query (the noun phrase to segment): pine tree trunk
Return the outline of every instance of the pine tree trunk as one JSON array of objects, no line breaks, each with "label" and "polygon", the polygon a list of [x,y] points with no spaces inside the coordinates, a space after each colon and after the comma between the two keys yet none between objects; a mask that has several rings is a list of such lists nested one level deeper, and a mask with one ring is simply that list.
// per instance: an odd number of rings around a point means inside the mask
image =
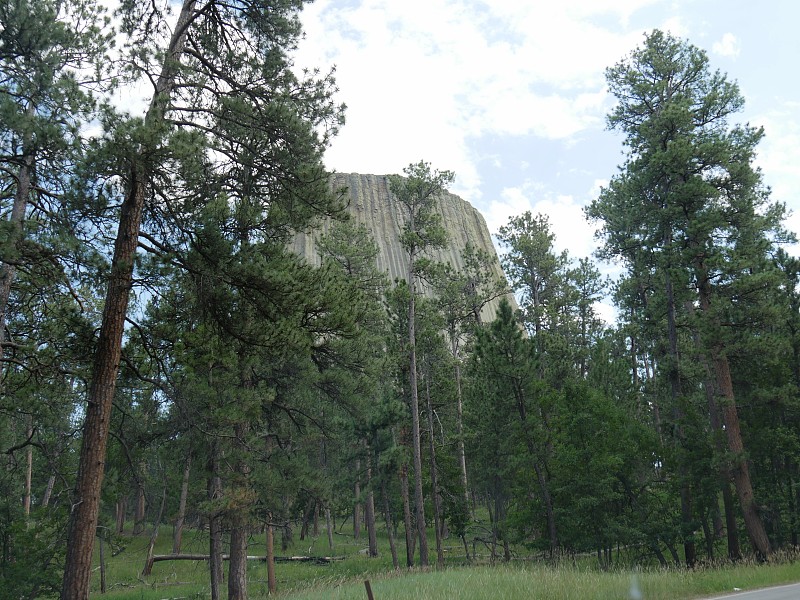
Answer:
[{"label": "pine tree trunk", "polygon": [[107,590],[106,581],[106,566],[105,559],[104,544],[103,537],[99,535],[99,553],[100,583],[100,590],[101,594],[105,594]]},{"label": "pine tree trunk", "polygon": [[325,509],[326,525],[328,542],[329,544],[329,548],[332,550],[334,546],[333,537],[333,529],[330,508],[326,506]]},{"label": "pine tree trunk", "polygon": [[375,516],[374,493],[372,487],[372,475],[371,458],[369,446],[367,446],[367,468],[366,473],[368,490],[365,505],[365,519],[368,536],[368,551],[370,557],[378,557],[378,552],[377,537]]},{"label": "pine tree trunk", "polygon": [[[274,530],[272,522],[272,513],[268,513],[268,521],[266,529],[266,557],[268,580],[268,590],[270,594],[275,594],[277,590],[275,567],[274,540]],[[328,519],[329,538],[332,538],[330,525],[330,511],[326,508],[326,512]],[[332,539],[331,540],[331,548],[332,546]]]},{"label": "pine tree trunk", "polygon": [[360,539],[361,529],[361,521],[362,517],[361,510],[361,500],[360,477],[361,462],[360,459],[356,459],[355,464],[355,471],[356,477],[354,485],[354,493],[355,501],[353,507],[353,536],[356,540]]},{"label": "pine tree trunk", "polygon": [[735,460],[732,470],[735,488],[738,496],[744,519],[746,529],[752,544],[760,558],[764,560],[768,559],[771,553],[771,546],[758,511],[752,488],[748,463],[745,457],[738,416],[727,357],[716,351],[713,358],[720,392],[725,400],[722,412],[723,420],[728,441],[728,447]]},{"label": "pine tree trunk", "polygon": [[406,545],[407,567],[414,567],[415,539],[412,524],[412,518],[410,508],[409,490],[408,479],[408,467],[407,463],[403,463],[400,470],[401,497],[403,505]]},{"label": "pine tree trunk", "polygon": [[178,511],[174,527],[172,554],[180,554],[182,542],[182,535],[185,518],[186,507],[188,492],[191,464],[191,453],[189,453],[186,458],[181,488]]},{"label": "pine tree trunk", "polygon": [[41,507],[48,507],[49,503],[54,488],[55,480],[55,475],[50,475],[45,491],[42,498]]},{"label": "pine tree trunk", "polygon": [[420,566],[425,567],[429,566],[428,549],[424,508],[423,482],[419,406],[415,333],[415,296],[416,292],[413,283],[413,274],[409,272],[410,288],[408,319],[409,356],[410,360],[409,371],[411,399],[412,431],[412,442],[414,477],[414,489],[415,511],[418,539],[419,537]]},{"label": "pine tree trunk", "polygon": [[[739,500],[749,538],[760,559],[767,560],[771,553],[770,543],[757,508],[752,488],[748,463],[745,455],[728,359],[720,343],[715,342],[709,347],[716,380],[716,391],[722,400],[718,404],[721,408],[721,414],[728,443],[728,449],[734,460],[731,470],[737,495]],[[710,315],[712,291],[704,266],[698,265],[698,274],[700,305],[703,312]]]},{"label": "pine tree trunk", "polygon": [[[709,420],[714,439],[714,448],[717,456],[722,457],[726,453],[725,444],[721,438],[724,434],[716,399],[715,380],[707,359],[702,355],[703,351],[699,331],[695,328],[692,334],[697,351],[701,354],[701,360],[705,374],[705,379],[703,383],[709,414]],[[733,561],[739,560],[741,556],[739,545],[738,532],[733,504],[733,500],[729,484],[731,477],[729,470],[724,464],[719,465],[719,483],[722,494],[726,525],[725,526],[727,538],[728,556]],[[686,307],[689,314],[694,314],[694,308],[692,302],[686,302]]]},{"label": "pine tree trunk", "polygon": [[[33,448],[32,444],[28,444],[26,448],[26,460],[25,481],[23,501],[23,512],[26,517],[30,516],[32,487]],[[28,414],[26,426],[26,437],[29,441],[33,436],[33,425],[32,416]]]},{"label": "pine tree trunk", "polygon": [[543,466],[540,462],[535,442],[527,430],[527,411],[524,392],[519,382],[515,382],[514,387],[515,398],[521,425],[526,432],[525,439],[527,447],[545,506],[549,540],[550,540],[550,553],[553,557],[557,552],[559,544],[555,514],[549,487]]},{"label": "pine tree trunk", "polygon": [[[23,239],[23,226],[27,204],[29,199],[32,184],[31,177],[35,162],[33,151],[29,146],[32,142],[28,133],[25,142],[19,168],[17,175],[17,183],[11,213],[6,232],[8,242],[13,247],[17,246]],[[16,275],[16,266],[9,262],[2,262],[0,266],[0,363],[4,356],[4,346],[7,318],[8,303],[11,293],[11,288]],[[32,103],[28,107],[29,116],[34,113],[34,107]]]},{"label": "pine tree trunk", "polygon": [[381,493],[383,504],[385,522],[387,530],[387,535],[389,542],[392,559],[393,567],[395,570],[399,570],[399,561],[394,534],[390,504],[385,481],[381,477]]},{"label": "pine tree trunk", "polygon": [[[680,369],[680,357],[678,349],[677,326],[675,297],[669,269],[664,269],[669,350],[668,377],[670,387],[672,406],[677,438],[682,444],[685,440],[681,423],[683,412],[678,404],[681,394]],[[682,536],[684,540],[684,555],[687,567],[693,567],[696,560],[696,550],[694,542],[689,537],[693,528],[692,516],[691,491],[689,483],[689,475],[685,464],[681,461],[676,465],[680,482],[680,499],[682,523]],[[668,232],[664,243],[668,248],[672,241],[672,233]]]},{"label": "pine tree trunk", "polygon": [[152,569],[155,544],[157,540],[160,525],[165,507],[167,491],[165,486],[162,494],[162,498],[158,514],[153,524],[153,529],[150,538],[147,551],[145,565],[142,571],[142,576],[150,576]]},{"label": "pine tree trunk", "polygon": [[[61,600],[88,600],[94,543],[105,464],[110,417],[121,355],[121,347],[132,282],[133,269],[143,211],[150,183],[150,176],[144,156],[141,162],[133,162],[129,176],[127,193],[121,207],[119,224],[113,254],[109,279],[85,412],[77,479],[70,518]],[[161,124],[186,39],[187,27],[194,12],[196,0],[185,0],[177,21],[145,120],[147,124]],[[144,155],[150,154],[148,148],[142,148]]]},{"label": "pine tree trunk", "polygon": [[134,513],[134,520],[133,535],[139,535],[144,531],[145,513],[146,498],[145,497],[144,483],[141,477],[145,469],[143,467],[140,471],[140,476],[137,480],[136,485],[137,485],[136,489]]},{"label": "pine tree trunk", "polygon": [[121,535],[124,531],[125,520],[127,509],[127,496],[120,496],[116,504],[116,533]]},{"label": "pine tree trunk", "polygon": [[222,519],[219,509],[215,505],[220,499],[222,495],[222,487],[219,472],[219,453],[217,440],[212,440],[211,445],[209,463],[208,498],[212,505],[208,516],[209,526],[209,560],[211,600],[219,600],[221,586],[223,579],[223,560]]},{"label": "pine tree trunk", "polygon": [[248,538],[249,533],[245,516],[237,509],[232,519],[232,527],[230,535],[230,551],[228,581],[228,600],[247,600],[247,560]]},{"label": "pine tree trunk", "polygon": [[[247,555],[249,532],[249,517],[250,505],[241,500],[231,511],[231,523],[228,586],[228,600],[247,600],[248,595],[247,582]],[[244,492],[239,497],[245,498],[249,489],[249,483],[250,467],[246,459],[247,454],[246,437],[249,432],[249,423],[239,423],[234,426],[236,440],[235,444],[239,454],[236,466],[237,487]],[[242,383],[245,389],[252,389],[252,385],[246,378]]]},{"label": "pine tree trunk", "polygon": [[454,358],[454,363],[456,387],[457,403],[456,425],[457,429],[457,455],[460,471],[461,483],[463,490],[465,504],[464,509],[469,510],[470,503],[469,497],[467,471],[463,424],[463,398],[461,368],[460,360],[458,354],[458,344],[455,338],[455,334],[451,332],[451,338],[452,351]]},{"label": "pine tree trunk", "polygon": [[425,381],[425,386],[427,406],[427,416],[429,436],[429,444],[431,479],[432,490],[434,509],[434,516],[435,536],[437,555],[437,567],[444,567],[444,557],[442,543],[442,519],[438,483],[436,457],[435,452],[434,433],[433,411],[430,393],[430,387],[429,380],[427,377]]}]

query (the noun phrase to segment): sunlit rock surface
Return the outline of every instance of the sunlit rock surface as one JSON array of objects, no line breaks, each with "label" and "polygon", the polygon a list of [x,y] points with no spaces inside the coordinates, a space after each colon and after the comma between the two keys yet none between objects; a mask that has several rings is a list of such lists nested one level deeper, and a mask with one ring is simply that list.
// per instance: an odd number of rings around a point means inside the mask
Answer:
[{"label": "sunlit rock surface", "polygon": [[[356,222],[365,224],[372,234],[379,248],[378,268],[388,274],[390,280],[405,279],[407,275],[407,258],[399,240],[404,221],[404,215],[401,207],[390,198],[388,176],[382,175],[334,174],[333,185],[337,188],[346,188],[350,199],[349,211]],[[442,222],[448,234],[448,244],[445,249],[432,251],[425,255],[432,259],[448,263],[457,269],[463,266],[462,253],[468,242],[493,256],[497,256],[483,216],[467,202],[446,191],[438,201],[438,209],[442,216]],[[328,230],[329,223],[325,222],[313,235],[297,234],[291,249],[316,266],[320,261],[315,245],[315,238]],[[484,308],[482,319],[487,322],[493,319],[499,301],[495,300]],[[495,269],[497,274],[503,276],[499,261],[496,260]]]}]

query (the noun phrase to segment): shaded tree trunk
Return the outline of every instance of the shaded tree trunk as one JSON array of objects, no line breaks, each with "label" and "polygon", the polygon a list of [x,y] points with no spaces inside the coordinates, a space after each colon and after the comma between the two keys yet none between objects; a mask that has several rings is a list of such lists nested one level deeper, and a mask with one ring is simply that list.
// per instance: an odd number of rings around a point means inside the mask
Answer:
[{"label": "shaded tree trunk", "polygon": [[330,508],[326,505],[325,510],[326,525],[329,548],[332,550],[334,546],[333,539],[333,528]]},{"label": "shaded tree trunk", "polygon": [[48,507],[49,503],[54,488],[55,480],[55,475],[50,475],[42,498],[41,507]]},{"label": "shaded tree trunk", "polygon": [[443,567],[444,563],[444,559],[442,543],[442,519],[439,490],[438,485],[436,457],[435,451],[434,434],[433,410],[430,392],[430,385],[429,378],[426,378],[425,383],[427,410],[427,416],[429,435],[429,446],[432,493],[434,508],[434,515],[435,537],[437,556],[437,567]]},{"label": "shaded tree trunk", "polygon": [[[32,482],[33,454],[33,446],[29,443],[26,448],[26,460],[25,481],[23,501],[23,511],[26,517],[30,515],[31,504]],[[33,426],[32,415],[26,416],[26,439],[31,440],[33,436]]]},{"label": "shaded tree trunk", "polygon": [[406,543],[406,547],[407,567],[414,567],[415,539],[413,531],[409,494],[408,475],[408,465],[404,462],[400,469],[400,474],[401,496],[403,505],[404,519],[404,524]]},{"label": "shaded tree trunk", "polygon": [[153,525],[147,551],[145,565],[142,571],[142,576],[150,576],[152,569],[154,552],[154,548],[156,543],[161,522],[166,502],[167,489],[164,487],[161,501],[158,513]]},{"label": "shaded tree trunk", "polygon": [[[32,175],[35,163],[35,157],[32,147],[32,136],[28,133],[25,140],[17,173],[15,194],[9,221],[9,227],[6,231],[7,239],[11,246],[15,247],[23,240],[23,225],[27,205],[30,196],[32,183]],[[1,262],[0,267],[0,363],[4,356],[4,346],[7,318],[8,303],[11,293],[11,288],[16,275],[16,266],[11,262]],[[35,108],[31,102],[28,107],[28,114],[33,116]]]},{"label": "shaded tree trunk", "polygon": [[368,551],[370,557],[378,557],[377,537],[375,516],[374,493],[372,487],[372,480],[371,451],[367,445],[367,468],[366,472],[368,492],[365,502],[365,519],[368,535]]},{"label": "shaded tree trunk", "polygon": [[[680,357],[678,349],[676,306],[674,291],[669,266],[664,270],[669,352],[669,362],[668,377],[677,438],[682,445],[685,441],[682,424],[683,412],[678,404],[681,395],[680,368]],[[692,522],[692,498],[688,472],[683,461],[679,461],[677,468],[680,484],[680,498],[682,525],[682,535],[684,543],[684,555],[687,567],[693,567],[696,561],[696,547],[690,536],[693,529]],[[666,236],[664,243],[665,247],[670,247],[672,240],[671,230]]]},{"label": "shaded tree trunk", "polygon": [[[748,462],[745,455],[728,359],[721,344],[716,342],[710,346],[710,354],[715,373],[716,385],[715,389],[722,401],[717,404],[721,407],[721,414],[728,443],[728,449],[734,460],[731,470],[744,519],[746,530],[753,546],[761,559],[767,559],[771,552],[771,546],[762,522],[753,493]],[[711,285],[703,265],[698,265],[700,306],[703,312],[710,315],[712,294]]]},{"label": "shaded tree trunk", "polygon": [[385,481],[381,477],[381,493],[383,504],[385,522],[387,530],[387,536],[389,541],[391,556],[392,554],[392,563],[395,570],[399,569],[399,561],[394,534],[390,504]]},{"label": "shaded tree trunk", "polygon": [[134,512],[134,520],[133,535],[139,535],[144,531],[146,500],[145,495],[144,482],[142,478],[143,468],[136,482],[136,488]]},{"label": "shaded tree trunk", "polygon": [[425,567],[429,565],[428,549],[424,508],[423,482],[419,409],[416,345],[415,341],[416,293],[413,283],[413,273],[409,271],[410,289],[408,319],[409,355],[410,359],[409,374],[410,381],[412,426],[412,453],[413,457],[415,513],[417,532],[419,540],[420,566]]},{"label": "shaded tree trunk", "polygon": [[208,517],[209,523],[209,560],[211,600],[220,600],[220,590],[223,579],[223,562],[222,517],[220,509],[216,504],[220,501],[222,494],[222,488],[219,473],[219,453],[217,440],[212,440],[209,463],[208,498],[211,504],[210,512]]},{"label": "shaded tree trunk", "polygon": [[[236,465],[236,486],[241,490],[239,503],[229,511],[231,523],[230,540],[228,586],[228,600],[247,600],[248,595],[247,584],[247,555],[249,531],[249,513],[250,507],[246,500],[248,493],[250,468],[246,460],[247,451],[245,438],[249,432],[249,425],[245,423],[239,423],[234,426],[235,434],[235,444],[239,454]],[[252,387],[249,381],[245,381],[243,387],[247,389]]]},{"label": "shaded tree trunk", "polygon": [[120,496],[116,503],[116,533],[121,535],[124,531],[125,520],[127,509],[127,496]]},{"label": "shaded tree trunk", "polygon": [[[266,557],[268,580],[268,590],[270,594],[276,593],[277,589],[275,569],[274,538],[274,530],[272,522],[272,515],[270,512],[268,516],[268,521],[266,529]],[[328,515],[329,531],[330,533],[330,521],[329,517],[330,511],[326,508],[326,514]]]},{"label": "shaded tree trunk", "polygon": [[451,349],[454,359],[454,364],[457,402],[456,407],[457,451],[457,456],[465,504],[465,510],[469,510],[470,503],[469,496],[463,424],[463,398],[461,368],[458,349],[458,342],[455,333],[451,332]]},{"label": "shaded tree trunk", "polygon": [[186,458],[181,488],[178,511],[174,527],[172,550],[173,554],[180,554],[182,542],[182,535],[185,518],[186,507],[188,492],[191,464],[191,453],[189,453]]},{"label": "shaded tree trunk", "polygon": [[361,501],[360,476],[361,463],[360,459],[356,459],[355,464],[355,471],[356,477],[354,485],[354,494],[355,500],[353,508],[353,535],[356,540],[360,539],[362,514],[361,509],[362,508]]}]

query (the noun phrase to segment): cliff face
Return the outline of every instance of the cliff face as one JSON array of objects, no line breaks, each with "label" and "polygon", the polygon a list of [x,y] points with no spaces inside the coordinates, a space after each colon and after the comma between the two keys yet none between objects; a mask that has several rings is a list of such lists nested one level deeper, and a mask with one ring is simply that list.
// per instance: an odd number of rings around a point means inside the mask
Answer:
[{"label": "cliff face", "polygon": [[[335,188],[347,188],[350,198],[349,211],[356,222],[365,224],[372,234],[379,248],[378,268],[388,274],[390,280],[405,279],[407,272],[407,259],[399,238],[404,222],[404,216],[401,207],[391,200],[388,185],[388,177],[383,175],[335,174],[332,184]],[[456,269],[463,267],[462,252],[468,242],[495,257],[496,252],[483,216],[467,202],[446,191],[436,204],[442,216],[442,222],[448,234],[448,246],[442,250],[431,251],[427,256],[434,260],[448,263]],[[311,235],[297,234],[291,249],[313,264],[319,264],[319,256],[315,248],[315,238],[328,230],[329,223],[325,223]],[[498,302],[496,299],[484,308],[482,318],[486,321],[493,320]],[[495,265],[495,272],[502,277],[502,271],[498,258]]]}]

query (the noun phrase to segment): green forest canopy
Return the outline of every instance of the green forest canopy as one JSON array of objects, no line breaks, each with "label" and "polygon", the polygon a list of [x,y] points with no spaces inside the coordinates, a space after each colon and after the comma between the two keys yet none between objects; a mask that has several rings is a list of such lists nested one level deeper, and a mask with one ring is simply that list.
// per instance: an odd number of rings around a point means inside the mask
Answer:
[{"label": "green forest canopy", "polygon": [[[507,283],[491,276],[494,258],[468,247],[460,271],[430,260],[425,251],[448,243],[435,203],[453,175],[416,162],[390,181],[393,198],[407,215],[401,241],[410,265],[406,279],[389,283],[374,265],[378,250],[368,231],[343,218],[343,194],[332,190],[321,157],[344,119],[331,74],[293,72],[291,54],[299,38],[298,2],[183,3],[174,29],[151,3],[123,2],[119,22],[125,60],[114,59],[112,22],[93,2],[12,0],[0,8],[2,146],[0,266],[0,443],[7,459],[0,473],[0,567],[7,597],[88,598],[96,536],[142,535],[147,520],[174,524],[173,553],[180,554],[183,528],[207,527],[211,597],[247,598],[247,542],[254,531],[278,529],[285,540],[321,513],[330,522],[349,514],[356,538],[365,527],[371,557],[377,554],[376,522],[386,520],[396,565],[428,565],[427,528],[435,528],[436,563],[444,564],[443,536],[458,536],[468,558],[476,538],[507,561],[519,547],[552,559],[590,551],[607,568],[614,548],[625,548],[627,562],[664,565],[752,554],[761,560],[798,543],[800,428],[800,263],[780,247],[794,238],[783,229],[785,207],[772,200],[753,161],[762,130],[733,121],[744,100],[737,85],[712,68],[703,50],[658,30],[605,74],[615,102],[607,123],[624,137],[624,163],[586,212],[601,230],[600,256],[620,261],[624,275],[608,283],[591,260],[556,252],[547,215],[518,214],[498,233]],[[122,114],[106,100],[116,86],[149,76],[155,90],[144,115]],[[313,268],[286,249],[293,232],[313,228],[322,218],[338,220],[319,245],[321,267]],[[507,293],[515,292],[520,310],[503,301],[492,323],[480,322],[480,306]],[[606,324],[594,312],[597,300],[612,296],[620,319]],[[223,580],[222,549],[231,557]]]}]

